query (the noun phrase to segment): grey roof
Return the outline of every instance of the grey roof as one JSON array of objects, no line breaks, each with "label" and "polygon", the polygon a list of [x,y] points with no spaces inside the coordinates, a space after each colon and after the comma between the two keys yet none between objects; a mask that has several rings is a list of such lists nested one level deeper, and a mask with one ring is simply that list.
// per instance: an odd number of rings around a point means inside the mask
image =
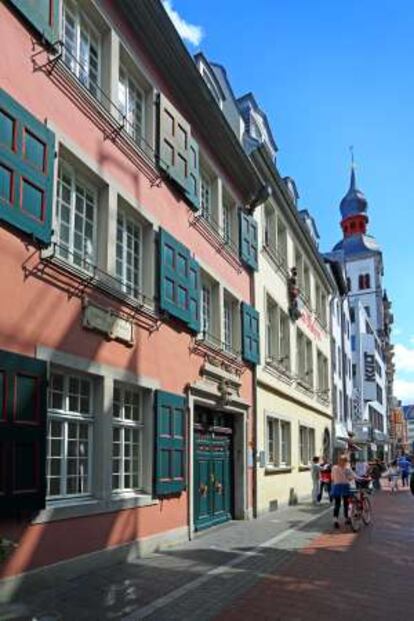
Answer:
[{"label": "grey roof", "polygon": [[356,186],[356,178],[354,165],[352,166],[351,171],[350,187],[345,197],[341,200],[340,207],[341,214],[343,219],[347,218],[354,215],[365,215],[368,208],[368,204],[364,195]]},{"label": "grey roof", "polygon": [[340,241],[334,246],[333,251],[343,251],[344,255],[347,256],[359,254],[374,253],[380,253],[381,251],[377,241],[371,235],[365,235],[360,233],[345,238]]},{"label": "grey roof", "polygon": [[263,119],[270,142],[275,152],[277,152],[278,148],[276,143],[266,114],[263,110],[258,104],[252,92],[250,92],[236,99],[240,109],[242,109],[245,102],[247,102],[251,104],[253,108]]}]

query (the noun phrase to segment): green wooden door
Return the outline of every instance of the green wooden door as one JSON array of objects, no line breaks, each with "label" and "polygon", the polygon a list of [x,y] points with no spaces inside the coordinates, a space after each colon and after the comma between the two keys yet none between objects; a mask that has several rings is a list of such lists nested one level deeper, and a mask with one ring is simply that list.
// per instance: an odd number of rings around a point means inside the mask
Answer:
[{"label": "green wooden door", "polygon": [[197,413],[194,428],[194,518],[196,531],[230,520],[232,516],[233,493],[232,478],[232,436],[231,421],[226,420],[219,414],[213,414],[206,411]]}]

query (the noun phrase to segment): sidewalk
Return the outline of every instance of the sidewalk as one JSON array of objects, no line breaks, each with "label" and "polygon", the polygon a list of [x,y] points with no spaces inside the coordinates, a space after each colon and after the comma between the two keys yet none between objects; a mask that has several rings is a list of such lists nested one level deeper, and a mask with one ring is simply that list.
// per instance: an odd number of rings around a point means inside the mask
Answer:
[{"label": "sidewalk", "polygon": [[374,511],[373,524],[356,535],[344,526],[338,531],[333,530],[329,505],[314,507],[309,504],[284,509],[252,522],[235,522],[207,531],[190,542],[144,559],[116,565],[75,579],[41,592],[16,593],[14,613],[11,607],[0,608],[0,620],[29,621],[135,621],[143,618],[152,621],[254,621],[258,619],[277,621],[347,621],[351,618],[367,621],[411,618],[414,607],[413,573],[414,567],[414,498],[407,490],[392,497],[384,490],[373,499]]},{"label": "sidewalk", "polygon": [[280,570],[269,572],[249,591],[221,611],[214,621],[237,621],[255,619],[278,621],[332,621],[348,621],[354,619],[369,621],[386,621],[412,618],[414,613],[414,497],[407,491],[401,491],[392,498],[386,489],[374,498],[374,523],[356,536],[343,528],[340,532],[330,531],[316,538],[303,549],[292,555],[292,560]]},{"label": "sidewalk", "polygon": [[315,508],[310,503],[282,509],[257,520],[246,522],[233,522],[198,535],[194,540],[143,559],[117,564],[40,591],[33,591],[26,582],[23,592],[16,592],[10,605],[0,605],[0,621],[90,621],[150,619],[159,621],[181,619],[210,619],[257,582],[263,573],[273,572],[290,558],[292,548],[306,546],[325,529],[330,519],[326,512],[330,505]]}]

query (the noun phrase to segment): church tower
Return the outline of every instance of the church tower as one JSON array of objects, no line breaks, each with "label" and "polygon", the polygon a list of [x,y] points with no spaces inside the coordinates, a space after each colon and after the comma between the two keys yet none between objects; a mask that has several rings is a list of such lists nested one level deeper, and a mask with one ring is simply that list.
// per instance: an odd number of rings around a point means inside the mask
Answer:
[{"label": "church tower", "polygon": [[367,457],[384,456],[388,450],[387,427],[387,407],[389,399],[386,375],[386,336],[384,312],[383,267],[382,252],[375,238],[368,233],[368,203],[364,194],[358,189],[354,162],[352,161],[349,189],[340,202],[341,224],[343,238],[334,248],[330,256],[341,263],[345,269],[348,289],[348,298],[350,307],[353,396],[353,417],[355,424],[356,440],[365,444]]}]

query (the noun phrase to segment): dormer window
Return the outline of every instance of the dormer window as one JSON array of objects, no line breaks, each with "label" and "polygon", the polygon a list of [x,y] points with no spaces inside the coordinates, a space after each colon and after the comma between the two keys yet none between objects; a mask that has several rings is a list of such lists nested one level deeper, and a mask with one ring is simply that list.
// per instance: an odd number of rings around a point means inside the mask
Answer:
[{"label": "dormer window", "polygon": [[258,124],[256,120],[252,114],[250,116],[250,135],[257,140],[261,142],[262,140],[262,133]]},{"label": "dormer window", "polygon": [[214,77],[209,70],[204,64],[201,64],[200,70],[203,78],[213,97],[220,108],[222,108],[223,104],[223,97],[220,89]]}]

